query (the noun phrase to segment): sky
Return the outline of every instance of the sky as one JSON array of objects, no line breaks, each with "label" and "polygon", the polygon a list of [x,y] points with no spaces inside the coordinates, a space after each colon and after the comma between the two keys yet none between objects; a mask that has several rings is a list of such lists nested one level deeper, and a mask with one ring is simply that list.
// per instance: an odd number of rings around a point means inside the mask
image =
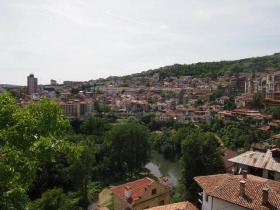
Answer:
[{"label": "sky", "polygon": [[51,79],[55,79],[60,83],[67,80],[78,81],[85,81],[112,76],[121,76],[144,71],[178,63],[183,64],[212,61],[231,60],[268,55],[280,52],[280,0],[236,0],[232,1],[216,0],[93,0],[0,0],[0,84],[27,85],[27,77],[31,72],[38,78],[39,84],[49,84]]}]

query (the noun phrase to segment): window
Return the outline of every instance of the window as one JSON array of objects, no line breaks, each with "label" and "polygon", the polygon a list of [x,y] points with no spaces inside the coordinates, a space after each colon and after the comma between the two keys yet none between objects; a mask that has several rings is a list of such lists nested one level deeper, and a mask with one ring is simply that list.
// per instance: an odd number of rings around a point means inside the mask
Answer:
[{"label": "window", "polygon": [[164,205],[164,200],[163,200],[159,202],[159,205]]},{"label": "window", "polygon": [[208,196],[206,192],[205,195],[205,201],[208,202]]},{"label": "window", "polygon": [[155,195],[157,193],[156,189],[152,189],[152,195]]}]

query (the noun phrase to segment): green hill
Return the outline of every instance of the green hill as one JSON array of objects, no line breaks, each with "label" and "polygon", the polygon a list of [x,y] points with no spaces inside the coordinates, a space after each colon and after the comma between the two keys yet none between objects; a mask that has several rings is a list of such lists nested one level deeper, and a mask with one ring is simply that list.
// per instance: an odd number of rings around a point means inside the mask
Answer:
[{"label": "green hill", "polygon": [[201,62],[193,64],[176,64],[169,66],[162,67],[157,69],[151,70],[123,77],[128,79],[132,77],[151,76],[155,74],[155,73],[159,73],[161,80],[167,77],[174,76],[176,77],[183,76],[206,77],[210,77],[214,79],[226,73],[231,74],[238,72],[254,72],[252,71],[258,72],[263,71],[267,68],[271,68],[280,69],[280,53],[274,53],[276,54],[266,56],[250,58],[243,59],[230,61],[210,62]]}]

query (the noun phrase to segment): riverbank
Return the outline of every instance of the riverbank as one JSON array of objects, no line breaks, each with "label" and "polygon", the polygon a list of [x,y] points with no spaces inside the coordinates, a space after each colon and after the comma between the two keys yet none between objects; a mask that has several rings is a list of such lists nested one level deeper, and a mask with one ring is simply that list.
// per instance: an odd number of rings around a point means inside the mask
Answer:
[{"label": "riverbank", "polygon": [[179,183],[180,175],[181,171],[179,162],[171,161],[164,159],[163,155],[158,153],[155,151],[154,150],[151,154],[150,162],[147,164],[146,164],[145,168],[147,168],[153,176],[157,177],[161,177],[163,176],[168,178],[168,184],[172,186],[177,187]]}]

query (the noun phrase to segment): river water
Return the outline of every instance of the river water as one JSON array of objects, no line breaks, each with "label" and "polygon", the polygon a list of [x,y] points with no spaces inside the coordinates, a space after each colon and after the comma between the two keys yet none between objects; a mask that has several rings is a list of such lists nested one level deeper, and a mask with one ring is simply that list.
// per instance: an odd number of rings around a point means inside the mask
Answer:
[{"label": "river water", "polygon": [[[169,161],[164,159],[163,155],[160,154],[154,151],[151,154],[150,162],[145,166],[150,172],[152,174],[157,177],[159,177],[163,176],[168,177],[168,184],[174,186],[174,187],[178,186],[178,182],[180,177],[180,166],[178,162]],[[96,200],[92,202],[88,209],[89,210],[96,208],[99,201],[97,197]]]},{"label": "river water", "polygon": [[180,178],[180,166],[179,162],[176,162],[165,160],[162,154],[156,153],[158,152],[153,151],[151,155],[150,162],[145,166],[153,175],[158,177],[163,176],[168,177],[168,184],[176,187],[177,185],[178,187],[178,182]]}]

